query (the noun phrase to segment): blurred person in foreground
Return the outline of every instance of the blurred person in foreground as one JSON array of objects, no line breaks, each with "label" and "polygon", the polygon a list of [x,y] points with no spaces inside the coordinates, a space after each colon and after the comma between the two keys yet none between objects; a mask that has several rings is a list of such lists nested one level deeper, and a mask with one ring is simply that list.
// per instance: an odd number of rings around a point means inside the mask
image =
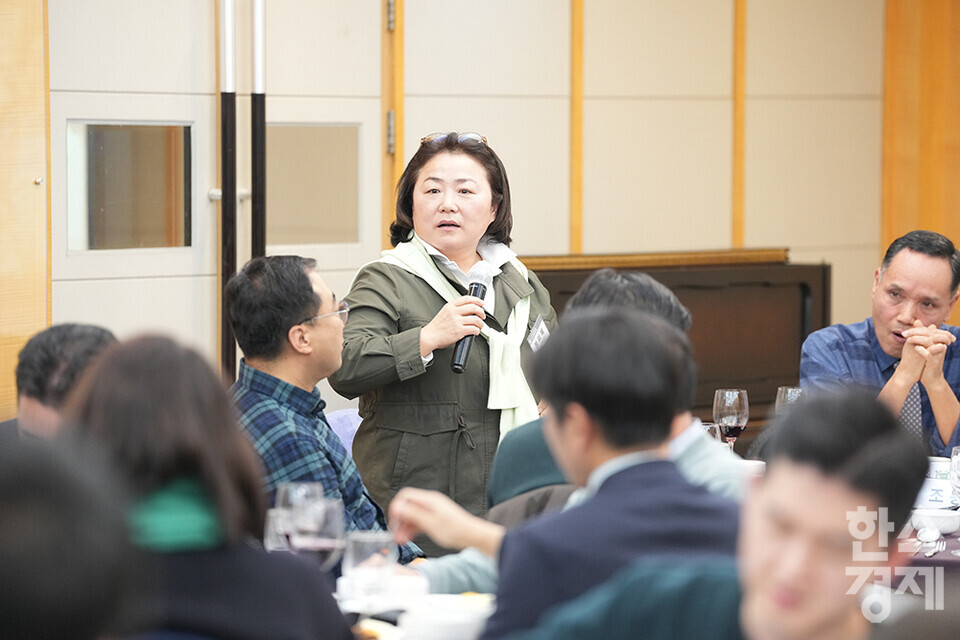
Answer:
[{"label": "blurred person in foreground", "polygon": [[[337,434],[330,428],[323,411],[326,404],[315,385],[341,367],[344,325],[350,308],[338,300],[317,271],[315,260],[296,256],[255,257],[230,279],[224,291],[225,303],[233,330],[244,356],[231,391],[243,430],[260,455],[265,471],[263,487],[269,503],[273,504],[277,487],[284,482],[321,482],[326,496],[343,502],[345,530],[386,530],[386,519],[379,505],[370,497],[354,461]],[[411,543],[399,547],[400,559],[405,564],[423,553]]]},{"label": "blurred person in foreground", "polygon": [[92,360],[107,347],[116,342],[115,336],[108,329],[88,324],[67,323],[54,325],[43,330],[31,337],[20,351],[15,372],[17,392],[17,418],[0,423],[0,441],[17,438],[51,438],[58,432],[61,422],[61,408],[67,396],[82,373]]},{"label": "blurred person in foreground", "polygon": [[[867,393],[851,390],[842,393],[807,397],[778,419],[770,442],[766,473],[755,480],[743,503],[737,559],[688,562],[640,561],[576,601],[547,613],[535,629],[509,636],[510,640],[610,640],[642,638],[678,640],[698,638],[765,640],[866,640],[872,632],[870,619],[883,620],[889,612],[889,602],[868,598],[859,581],[885,575],[888,579],[909,561],[908,554],[900,550],[896,536],[907,520],[928,466],[921,445],[900,430],[890,410]],[[925,588],[937,588],[934,580],[928,580]],[[947,602],[955,602],[955,595],[947,594]]]},{"label": "blurred person in foreground", "polygon": [[494,638],[535,625],[545,610],[576,597],[605,580],[630,561],[643,556],[705,556],[734,554],[737,520],[737,504],[688,482],[668,458],[669,434],[679,423],[688,390],[685,382],[695,380],[695,367],[686,336],[658,317],[622,309],[571,312],[540,351],[533,363],[533,383],[548,405],[544,417],[544,436],[565,477],[582,488],[573,507],[536,518],[506,533],[497,525],[454,513],[457,506],[436,499],[437,494],[409,490],[399,495],[389,511],[399,537],[424,529],[444,543],[450,538],[465,540],[492,556],[498,556],[499,584],[496,594],[497,605],[482,638]]},{"label": "blurred person in foreground", "polygon": [[800,369],[800,385],[809,389],[826,389],[855,385],[869,389],[895,413],[904,429],[927,447],[932,455],[949,457],[953,447],[960,445],[960,349],[953,344],[960,335],[960,328],[944,324],[951,314],[957,300],[960,281],[960,253],[949,239],[938,233],[918,230],[910,232],[892,242],[875,274],[871,293],[872,316],[860,323],[827,327],[809,335],[802,346]]},{"label": "blurred person in foreground", "polygon": [[100,446],[128,482],[135,500],[129,515],[134,545],[145,554],[144,595],[139,619],[144,630],[175,630],[224,639],[301,638],[352,638],[350,631],[331,594],[331,583],[312,560],[290,554],[269,554],[249,542],[263,534],[264,510],[257,456],[237,426],[235,414],[218,375],[200,354],[165,337],[145,336],[112,347],[84,374],[66,408],[64,436]]},{"label": "blurred person in foreground", "polygon": [[123,496],[103,466],[84,465],[64,451],[25,442],[22,446],[0,447],[0,638],[7,640],[93,640],[118,623],[128,591],[133,554],[123,510]]},{"label": "blurred person in foreground", "polygon": [[960,637],[960,607],[956,606],[957,600],[960,595],[960,575],[954,572],[945,576],[943,592],[948,598],[943,609],[928,610],[923,606],[918,606],[887,624],[879,626],[876,633],[869,640],[903,640],[904,638],[928,640],[955,640]]}]

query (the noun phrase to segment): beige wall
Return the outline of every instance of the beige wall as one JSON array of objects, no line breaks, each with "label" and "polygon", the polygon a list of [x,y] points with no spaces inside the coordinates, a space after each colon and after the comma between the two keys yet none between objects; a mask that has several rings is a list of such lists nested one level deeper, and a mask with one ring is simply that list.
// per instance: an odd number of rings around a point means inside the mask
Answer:
[{"label": "beige wall", "polygon": [[[49,1],[53,192],[53,320],[99,321],[123,335],[147,329],[169,331],[216,355],[216,209],[205,194],[216,185],[217,104],[215,0]],[[713,249],[731,246],[733,150],[733,0],[588,0],[584,3],[583,244],[586,253]],[[744,240],[747,247],[788,246],[793,262],[828,261],[834,264],[834,320],[855,321],[869,313],[868,283],[879,254],[882,55],[884,2],[880,0],[747,0]],[[571,7],[567,0],[405,0],[404,158],[410,158],[423,134],[445,130],[481,131],[502,157],[510,175],[515,210],[515,249],[525,255],[564,254],[569,248]],[[359,238],[357,243],[269,246],[270,252],[293,251],[316,257],[333,289],[345,293],[355,270],[380,252],[381,4],[376,0],[269,0],[266,23],[268,122],[350,124],[359,126]],[[198,246],[182,255],[126,254],[87,259],[67,253],[62,236],[65,225],[63,133],[67,119],[78,117],[190,122],[194,128],[194,201]],[[238,0],[238,189],[249,189],[250,0]],[[247,257],[249,200],[239,208],[241,264]]]},{"label": "beige wall", "polygon": [[584,3],[584,132],[583,203],[584,253],[619,253],[727,248],[730,244],[732,185],[732,101],[733,3],[690,0],[663,2],[656,0],[605,0]]},{"label": "beige wall", "polygon": [[568,247],[569,178],[570,2],[554,0],[490,0],[483,2],[436,0],[405,0],[405,159],[413,155],[423,135],[440,131],[475,131],[484,134],[505,165],[511,185],[515,250],[527,254],[564,254]]},{"label": "beige wall", "polygon": [[765,0],[748,3],[747,20],[745,243],[749,246],[789,246],[793,262],[830,262],[833,266],[833,322],[860,321],[870,313],[869,293],[873,272],[881,258],[880,225],[884,3],[880,0]]},{"label": "beige wall", "polygon": [[[729,248],[731,244],[733,136],[734,0],[588,0],[584,5],[583,244],[585,254]],[[858,321],[869,313],[869,284],[880,253],[880,173],[884,8],[883,0],[747,0],[744,240],[745,247],[786,246],[793,262],[831,262],[834,274],[832,304],[835,322]],[[406,159],[413,153],[421,135],[440,130],[475,130],[484,133],[506,163],[514,196],[515,248],[524,255],[562,254],[568,251],[570,2],[537,0],[473,3],[444,0],[406,0]]]}]

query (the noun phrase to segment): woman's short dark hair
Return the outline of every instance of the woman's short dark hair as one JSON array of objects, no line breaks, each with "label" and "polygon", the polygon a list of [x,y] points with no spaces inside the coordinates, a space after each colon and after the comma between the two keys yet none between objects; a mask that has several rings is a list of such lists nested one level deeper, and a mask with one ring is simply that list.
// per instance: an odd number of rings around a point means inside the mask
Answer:
[{"label": "woman's short dark hair", "polygon": [[397,184],[396,216],[394,222],[390,224],[391,244],[395,246],[410,239],[410,233],[413,229],[413,193],[421,168],[439,153],[464,154],[478,162],[485,170],[492,191],[492,204],[496,209],[495,219],[488,227],[487,234],[507,246],[511,244],[512,218],[510,190],[506,171],[499,157],[485,142],[463,137],[455,132],[451,132],[443,136],[436,136],[422,143],[407,165]]},{"label": "woman's short dark hair", "polygon": [[146,496],[176,479],[191,477],[199,480],[217,509],[226,541],[235,543],[247,535],[259,537],[263,532],[264,505],[258,457],[238,426],[235,412],[221,379],[199,353],[166,337],[145,336],[112,346],[85,373],[67,404],[66,421],[68,428],[100,444],[129,483],[135,497]]}]

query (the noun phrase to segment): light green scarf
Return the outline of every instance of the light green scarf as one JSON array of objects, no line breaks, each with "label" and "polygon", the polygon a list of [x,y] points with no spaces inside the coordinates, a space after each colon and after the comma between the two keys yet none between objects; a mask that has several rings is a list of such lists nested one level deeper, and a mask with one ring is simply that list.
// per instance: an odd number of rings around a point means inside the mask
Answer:
[{"label": "light green scarf", "polygon": [[223,540],[222,529],[215,506],[197,478],[182,478],[171,482],[138,502],[131,510],[129,516],[134,544],[147,550],[165,553],[210,549],[219,546]]},{"label": "light green scarf", "polygon": [[[491,328],[484,323],[480,333],[489,343],[490,363],[490,380],[487,409],[500,411],[500,440],[515,427],[536,419],[539,414],[536,402],[529,388],[521,367],[521,346],[525,335],[530,313],[530,296],[519,301],[510,314],[505,334]],[[434,261],[418,237],[413,233],[411,240],[399,244],[395,249],[384,251],[380,261],[399,267],[421,278],[445,300],[449,302],[461,295],[438,269]],[[514,258],[509,261],[524,278],[528,280],[528,270],[518,259]]]}]

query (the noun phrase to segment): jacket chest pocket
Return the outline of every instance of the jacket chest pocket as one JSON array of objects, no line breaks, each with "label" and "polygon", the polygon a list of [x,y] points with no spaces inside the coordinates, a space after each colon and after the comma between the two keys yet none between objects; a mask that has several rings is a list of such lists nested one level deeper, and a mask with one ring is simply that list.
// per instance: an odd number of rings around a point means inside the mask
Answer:
[{"label": "jacket chest pocket", "polygon": [[428,317],[424,314],[414,314],[412,315],[401,315],[397,321],[399,331],[402,332],[407,330],[426,326],[433,318],[433,316]]}]

